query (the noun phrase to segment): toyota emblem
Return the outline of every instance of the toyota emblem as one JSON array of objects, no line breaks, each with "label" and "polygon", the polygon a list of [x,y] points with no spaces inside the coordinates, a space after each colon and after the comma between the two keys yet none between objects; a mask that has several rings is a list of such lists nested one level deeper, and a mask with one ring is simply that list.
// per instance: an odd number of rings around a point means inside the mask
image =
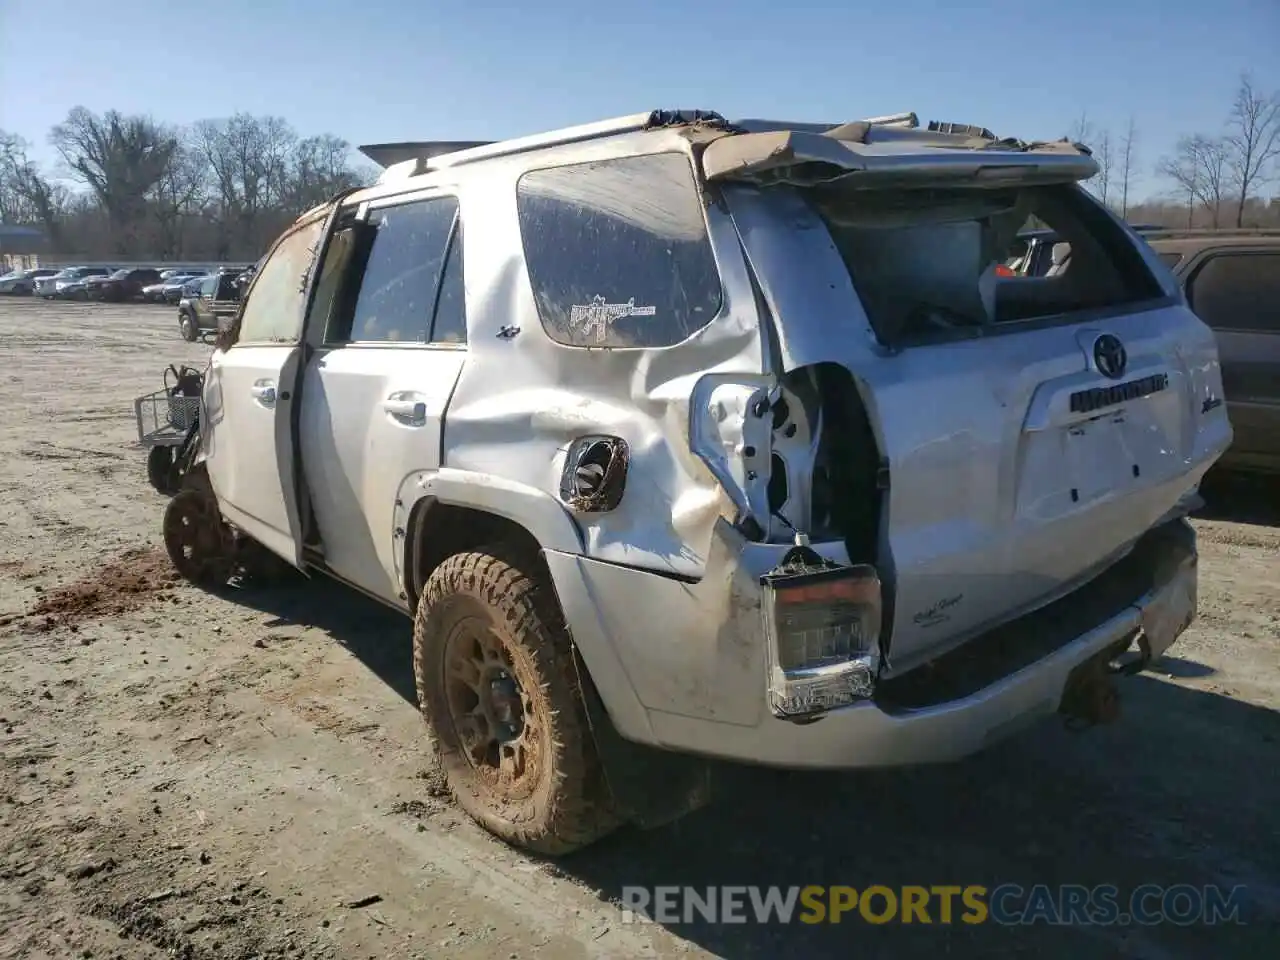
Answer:
[{"label": "toyota emblem", "polygon": [[1124,375],[1127,363],[1127,353],[1121,341],[1112,334],[1102,334],[1095,340],[1093,348],[1093,355],[1096,367],[1099,373],[1111,379],[1118,379]]}]

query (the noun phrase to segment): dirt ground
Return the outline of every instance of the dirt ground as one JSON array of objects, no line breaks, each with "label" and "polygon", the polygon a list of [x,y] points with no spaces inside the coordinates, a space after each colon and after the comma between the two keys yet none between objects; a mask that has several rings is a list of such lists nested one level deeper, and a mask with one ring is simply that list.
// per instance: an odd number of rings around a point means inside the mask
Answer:
[{"label": "dirt ground", "polygon": [[[0,957],[228,958],[785,956],[1218,957],[1270,956],[1280,938],[1280,512],[1274,490],[1228,482],[1210,489],[1212,518],[1198,521],[1203,550],[1200,619],[1153,674],[1125,681],[1121,723],[1079,735],[1051,722],[959,766],[833,776],[730,769],[720,803],[669,828],[620,835],[554,866],[520,855],[492,840],[449,805],[427,760],[412,685],[409,622],[325,582],[212,596],[174,581],[158,546],[164,498],[149,489],[134,431],[132,397],[160,387],[164,364],[203,361],[209,348],[180,341],[173,309],[0,300]],[[1245,926],[1004,927],[994,926],[624,924],[616,904],[623,885],[994,884],[1221,884],[1246,886]]]}]

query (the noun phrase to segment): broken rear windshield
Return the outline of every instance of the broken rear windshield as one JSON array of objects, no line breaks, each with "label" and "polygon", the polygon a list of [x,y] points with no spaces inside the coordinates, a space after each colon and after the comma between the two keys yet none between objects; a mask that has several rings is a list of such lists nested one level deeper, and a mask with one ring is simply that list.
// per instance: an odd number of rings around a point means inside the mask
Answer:
[{"label": "broken rear windshield", "polygon": [[[809,190],[809,200],[830,231],[879,339],[895,343],[979,334],[999,324],[1034,320],[1134,303],[1162,296],[1160,287],[1125,232],[1074,185],[999,189],[967,188],[867,191]],[[1026,244],[1018,235],[1032,224],[1050,227],[1056,235],[1054,265],[1045,277],[997,277],[996,266],[1008,263]]]}]

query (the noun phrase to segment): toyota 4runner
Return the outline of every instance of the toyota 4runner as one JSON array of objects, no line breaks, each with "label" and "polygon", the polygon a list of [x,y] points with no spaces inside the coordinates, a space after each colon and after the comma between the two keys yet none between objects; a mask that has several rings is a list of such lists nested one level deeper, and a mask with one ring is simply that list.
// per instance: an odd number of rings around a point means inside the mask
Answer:
[{"label": "toyota 4runner", "polygon": [[[724,120],[716,114],[655,112],[493,145],[394,144],[382,179],[304,214],[271,248],[205,371],[198,452],[165,516],[165,541],[180,572],[197,582],[224,583],[260,549],[341,582],[412,616],[417,694],[435,752],[460,806],[500,838],[551,855],[587,844],[623,821],[655,823],[705,802],[714,759],[828,770],[960,759],[1055,711],[1093,722],[1115,714],[1113,674],[1139,671],[1161,655],[1195,616],[1196,538],[1187,520],[1202,475],[1231,442],[1214,339],[1155,252],[1078,185],[1097,165],[1082,146],[998,139],[980,126],[918,122],[913,114],[840,124]],[[998,274],[1021,228],[1044,223],[1072,245],[1072,268],[1046,279]]]}]

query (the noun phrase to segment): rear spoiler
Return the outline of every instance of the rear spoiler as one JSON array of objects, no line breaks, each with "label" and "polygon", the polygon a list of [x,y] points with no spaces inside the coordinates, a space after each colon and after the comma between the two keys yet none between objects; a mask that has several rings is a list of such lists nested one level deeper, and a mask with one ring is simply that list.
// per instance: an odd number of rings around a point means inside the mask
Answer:
[{"label": "rear spoiler", "polygon": [[373,144],[362,145],[357,148],[363,155],[384,169],[406,161],[428,161],[438,156],[489,145],[491,141],[422,141]]},{"label": "rear spoiler", "polygon": [[814,186],[839,180],[842,185],[888,186],[890,182],[929,179],[978,181],[990,185],[1069,182],[1090,179],[1100,169],[1086,149],[1066,141],[1026,144],[1016,141],[1000,141],[936,131],[879,129],[862,121],[820,132],[789,130],[724,135],[707,144],[700,159],[706,180],[736,180]]}]

